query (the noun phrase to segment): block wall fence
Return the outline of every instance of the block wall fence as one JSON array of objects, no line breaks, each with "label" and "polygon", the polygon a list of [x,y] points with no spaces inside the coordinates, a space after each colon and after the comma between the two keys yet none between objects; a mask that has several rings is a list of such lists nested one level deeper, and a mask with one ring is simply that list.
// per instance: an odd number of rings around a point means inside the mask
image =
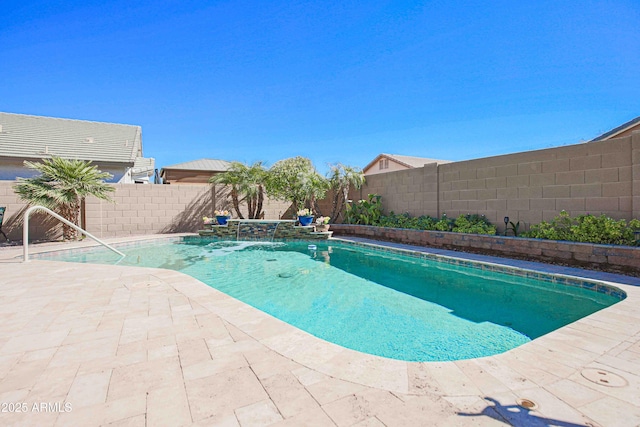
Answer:
[{"label": "block wall fence", "polygon": [[508,216],[513,222],[522,221],[527,226],[554,218],[562,209],[573,215],[603,213],[617,219],[640,218],[640,131],[629,136],[598,142],[594,142],[437,165],[433,163],[419,168],[367,176],[367,182],[360,191],[351,191],[351,198],[355,200],[374,193],[381,195],[384,212],[408,213],[414,216],[427,215],[438,217],[445,213],[450,217],[471,213],[483,214],[500,229],[504,229],[503,217]]},{"label": "block wall fence", "polygon": [[[522,221],[526,226],[551,219],[564,209],[573,215],[588,213],[597,214],[603,213],[617,219],[640,218],[640,131],[628,136],[614,139],[444,164],[428,164],[424,167],[367,176],[367,181],[361,190],[351,192],[350,198],[357,200],[371,193],[382,195],[383,211],[440,217],[444,213],[451,217],[469,213],[483,214],[502,231],[504,227],[503,218],[508,215],[513,222]],[[176,232],[192,232],[201,228],[202,216],[213,216],[214,209],[231,209],[227,188],[218,186],[215,191],[208,185],[149,185],[115,184],[114,204],[91,198],[86,200],[83,226],[98,237],[107,237]],[[12,240],[21,240],[22,230],[22,213],[26,207],[12,190],[13,181],[0,181],[0,206],[7,206],[3,228]],[[54,239],[62,236],[58,223],[41,214],[32,216],[30,235],[34,239]],[[265,205],[265,219],[281,218],[291,207],[286,203],[266,200]],[[330,202],[326,199],[319,204],[323,214],[329,215]]]},{"label": "block wall fence", "polygon": [[[92,197],[87,198],[84,209],[83,228],[98,237],[113,237],[162,233],[194,232],[202,228],[202,216],[213,217],[215,209],[225,209],[232,211],[228,190],[224,187],[216,186],[216,192],[210,185],[153,185],[113,184],[115,191],[111,196],[115,203],[106,202]],[[13,181],[0,181],[0,206],[7,206],[3,228],[11,240],[22,240],[22,215],[27,207],[12,190]],[[39,240],[48,240],[61,238],[61,227],[58,221],[44,214],[34,213],[30,219],[30,239]],[[266,200],[264,204],[265,218],[278,218],[288,210],[289,204],[281,202]],[[246,218],[246,208],[243,213]]]}]

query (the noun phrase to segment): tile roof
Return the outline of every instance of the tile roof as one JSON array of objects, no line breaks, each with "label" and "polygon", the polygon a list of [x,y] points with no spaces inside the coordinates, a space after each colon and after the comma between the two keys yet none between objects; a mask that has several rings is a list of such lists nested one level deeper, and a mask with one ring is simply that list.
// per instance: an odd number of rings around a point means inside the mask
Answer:
[{"label": "tile roof", "polygon": [[409,156],[393,154],[383,154],[390,158],[413,167],[421,167],[426,164],[433,163],[443,164],[441,163],[448,163],[451,161],[445,160],[441,160],[429,158]]},{"label": "tile roof", "polygon": [[203,158],[204,159],[200,159],[186,162],[163,167],[163,170],[170,169],[177,170],[187,170],[210,171],[225,171],[229,168],[230,162],[224,160]]},{"label": "tile roof", "polygon": [[589,141],[590,142],[595,142],[605,140],[613,137],[640,123],[640,116],[639,116],[599,136]]},{"label": "tile roof", "polygon": [[150,171],[154,171],[155,167],[155,158],[145,158],[139,157],[135,159],[135,160],[132,172],[134,173],[138,173]]},{"label": "tile roof", "polygon": [[117,124],[27,115],[0,112],[0,156],[36,159],[53,155],[64,158],[108,162],[133,164],[136,157],[142,156],[142,134],[140,126]]},{"label": "tile roof", "polygon": [[379,161],[383,157],[391,159],[410,168],[422,167],[426,164],[433,163],[443,164],[445,163],[449,163],[452,161],[420,157],[393,154],[381,153],[362,169],[365,171],[371,167]]}]

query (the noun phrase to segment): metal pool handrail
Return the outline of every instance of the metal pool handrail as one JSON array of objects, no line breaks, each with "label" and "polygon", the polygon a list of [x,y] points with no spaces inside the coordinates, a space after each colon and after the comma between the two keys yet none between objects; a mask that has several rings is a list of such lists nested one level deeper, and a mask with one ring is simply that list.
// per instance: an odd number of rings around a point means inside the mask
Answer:
[{"label": "metal pool handrail", "polygon": [[29,217],[31,213],[37,210],[44,211],[62,222],[87,236],[116,253],[122,257],[125,257],[126,255],[98,238],[59,215],[46,207],[40,206],[33,206],[26,210],[23,217],[23,262],[28,262],[28,243],[29,221]]}]

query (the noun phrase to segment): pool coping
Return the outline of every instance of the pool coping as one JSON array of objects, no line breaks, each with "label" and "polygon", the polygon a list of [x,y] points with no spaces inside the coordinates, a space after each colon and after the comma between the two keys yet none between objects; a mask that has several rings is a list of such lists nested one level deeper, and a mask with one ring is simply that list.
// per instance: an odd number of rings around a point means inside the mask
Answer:
[{"label": "pool coping", "polygon": [[[625,291],[627,298],[611,306],[505,353],[487,357],[449,362],[405,362],[366,354],[341,347],[318,338],[210,287],[187,275],[170,270],[152,269],[177,290],[272,350],[302,365],[329,376],[362,385],[392,392],[413,395],[433,394],[451,399],[485,395],[492,388],[498,393],[518,396],[535,394],[532,390],[543,389],[548,393],[550,387],[561,379],[573,382],[624,403],[631,404],[639,399],[640,379],[634,372],[638,362],[623,363],[617,356],[631,348],[640,348],[640,278],[517,260],[363,239],[342,237],[335,239],[396,248],[520,268],[525,268],[601,281]],[[607,370],[625,378],[631,389],[604,387],[584,379],[583,371],[590,368]],[[35,245],[29,249],[32,254],[75,247],[80,248],[97,246],[92,242],[82,242],[74,244]],[[110,243],[130,242],[187,236],[192,234],[144,236],[125,239],[109,239]],[[0,248],[0,260],[10,260],[14,262],[19,255],[13,247]],[[565,401],[570,399],[559,391],[555,396]],[[497,378],[501,384],[490,384]],[[52,262],[33,260],[31,263]]]}]

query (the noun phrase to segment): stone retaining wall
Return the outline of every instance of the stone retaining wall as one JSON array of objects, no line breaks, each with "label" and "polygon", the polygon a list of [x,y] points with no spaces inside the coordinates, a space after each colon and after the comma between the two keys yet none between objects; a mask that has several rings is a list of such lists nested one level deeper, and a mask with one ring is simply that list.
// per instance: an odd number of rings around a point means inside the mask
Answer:
[{"label": "stone retaining wall", "polygon": [[233,219],[228,221],[226,225],[212,225],[207,229],[198,231],[199,235],[227,239],[252,240],[286,240],[290,239],[307,240],[318,240],[327,239],[332,236],[332,232],[316,232],[314,225],[302,226],[296,225],[297,222],[293,220],[284,220],[277,222],[244,221],[242,220]]},{"label": "stone retaining wall", "polygon": [[331,228],[336,235],[355,236],[401,243],[488,254],[498,256],[504,256],[537,261],[566,264],[575,266],[636,275],[640,273],[640,248],[634,247],[570,242],[513,237],[495,236],[448,232],[403,229],[358,225],[332,224]]}]

